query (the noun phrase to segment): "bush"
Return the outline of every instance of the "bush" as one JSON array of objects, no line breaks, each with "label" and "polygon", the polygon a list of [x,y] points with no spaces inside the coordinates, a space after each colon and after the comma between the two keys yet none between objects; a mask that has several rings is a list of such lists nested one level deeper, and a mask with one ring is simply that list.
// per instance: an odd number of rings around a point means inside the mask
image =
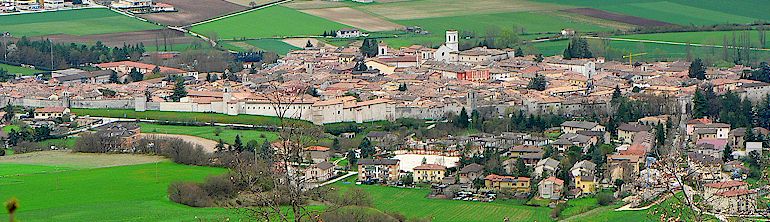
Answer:
[{"label": "bush", "polygon": [[598,204],[602,206],[606,206],[612,204],[614,201],[614,197],[612,193],[604,192],[602,192],[598,194],[597,195]]},{"label": "bush", "polygon": [[93,153],[107,153],[113,151],[112,149],[119,143],[118,141],[119,139],[115,137],[103,137],[96,133],[83,133],[76,141],[75,147],[73,148],[76,152]]},{"label": "bush", "polygon": [[194,207],[206,207],[211,206],[212,201],[205,191],[196,183],[184,182],[175,182],[170,185],[168,189],[169,199],[175,202]]},{"label": "bush", "polygon": [[173,162],[182,164],[195,165],[207,165],[209,162],[208,154],[203,150],[202,146],[198,145],[193,145],[192,143],[186,142],[180,139],[164,139],[166,140],[161,140],[156,143],[156,147],[158,145],[162,155],[170,158]]},{"label": "bush", "polygon": [[12,147],[13,150],[15,154],[27,153],[30,152],[41,151],[47,149],[43,145],[36,142],[22,141],[23,142],[19,142],[16,146]]},{"label": "bush", "polygon": [[553,208],[550,214],[551,217],[554,218],[558,218],[563,210],[569,206],[565,203],[560,203],[556,205],[557,206]]},{"label": "bush", "polygon": [[206,193],[209,197],[216,199],[232,198],[237,195],[237,191],[236,187],[230,179],[230,174],[224,174],[226,175],[214,176],[208,177],[205,182],[200,185],[200,186]]},{"label": "bush", "polygon": [[367,192],[362,189],[357,187],[353,187],[346,192],[341,194],[339,193],[330,193],[331,197],[331,201],[335,204],[339,206],[365,206],[369,207],[373,206],[373,201],[371,197]]}]

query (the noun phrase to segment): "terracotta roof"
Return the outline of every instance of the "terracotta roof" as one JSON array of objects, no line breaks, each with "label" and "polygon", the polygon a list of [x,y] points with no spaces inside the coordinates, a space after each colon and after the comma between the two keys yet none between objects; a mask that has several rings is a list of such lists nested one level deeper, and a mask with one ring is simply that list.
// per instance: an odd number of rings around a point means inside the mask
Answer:
[{"label": "terracotta roof", "polygon": [[63,112],[68,108],[64,107],[60,107],[56,106],[58,107],[47,107],[39,108],[35,109],[34,113],[61,113]]},{"label": "terracotta roof", "polygon": [[740,189],[734,189],[736,190],[731,190],[717,193],[714,195],[726,197],[731,197],[740,196],[744,195],[757,193],[758,192],[754,190]]},{"label": "terracotta roof", "polygon": [[511,182],[526,181],[530,181],[530,178],[526,177],[521,177],[503,176],[494,174],[490,174],[483,179],[488,180],[499,182]]},{"label": "terracotta roof", "polygon": [[552,176],[548,178],[543,180],[544,181],[552,181],[557,184],[562,185],[564,184],[564,181],[555,177]]},{"label": "terracotta roof", "polygon": [[306,148],[307,151],[326,151],[330,150],[330,148],[322,146],[311,146]]},{"label": "terracotta roof", "polygon": [[740,186],[747,185],[747,183],[742,181],[738,181],[730,180],[732,181],[727,181],[712,183],[707,184],[703,185],[706,187],[713,188],[728,188]]},{"label": "terracotta roof", "polygon": [[446,170],[446,167],[442,166],[443,165],[433,164],[424,164],[419,166],[418,166],[413,169],[416,170]]}]

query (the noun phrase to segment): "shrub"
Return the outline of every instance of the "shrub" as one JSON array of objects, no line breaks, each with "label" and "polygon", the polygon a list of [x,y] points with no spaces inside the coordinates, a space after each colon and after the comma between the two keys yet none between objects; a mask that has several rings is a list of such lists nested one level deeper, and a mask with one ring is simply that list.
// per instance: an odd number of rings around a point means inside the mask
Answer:
[{"label": "shrub", "polygon": [[43,145],[36,142],[22,141],[12,148],[15,154],[27,153],[30,152],[41,151],[47,149]]},{"label": "shrub", "polygon": [[373,203],[371,196],[367,192],[362,189],[357,187],[353,187],[346,192],[341,194],[339,193],[330,193],[332,196],[331,201],[336,204],[340,206],[366,206],[368,207],[373,206],[372,201]]},{"label": "shrub", "polygon": [[554,218],[558,218],[563,210],[568,206],[566,203],[560,203],[556,205],[557,206],[553,208],[550,214],[551,217]]},{"label": "shrub", "polygon": [[612,204],[614,201],[614,197],[612,193],[604,192],[602,192],[598,194],[597,195],[598,204],[602,206],[606,206]]},{"label": "shrub", "polygon": [[112,151],[111,149],[115,147],[118,143],[119,139],[115,137],[104,137],[96,133],[83,133],[76,141],[75,147],[73,148],[76,152],[95,153],[106,153]]},{"label": "shrub", "polygon": [[198,145],[193,145],[192,143],[186,142],[180,139],[168,139],[156,144],[161,149],[162,155],[170,158],[173,162],[182,164],[195,165],[204,165],[208,164],[208,154],[203,150],[202,146]]},{"label": "shrub", "polygon": [[237,191],[236,187],[230,179],[230,174],[224,174],[226,175],[214,176],[208,177],[205,182],[199,186],[206,192],[206,194],[212,198],[218,199],[227,198],[232,198],[237,195]]},{"label": "shrub", "polygon": [[176,182],[169,185],[168,191],[169,199],[175,202],[194,207],[204,207],[211,206],[212,202],[210,198],[206,193],[199,185],[195,183],[185,182]]}]

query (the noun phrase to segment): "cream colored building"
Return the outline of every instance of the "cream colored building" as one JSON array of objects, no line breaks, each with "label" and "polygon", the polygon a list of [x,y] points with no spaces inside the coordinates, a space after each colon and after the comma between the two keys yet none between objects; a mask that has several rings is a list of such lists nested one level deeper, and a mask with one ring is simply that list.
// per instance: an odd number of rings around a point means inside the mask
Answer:
[{"label": "cream colored building", "polygon": [[424,164],[419,166],[418,166],[413,169],[414,170],[413,175],[416,182],[435,183],[441,182],[441,181],[445,176],[446,171],[446,167],[436,164]]}]

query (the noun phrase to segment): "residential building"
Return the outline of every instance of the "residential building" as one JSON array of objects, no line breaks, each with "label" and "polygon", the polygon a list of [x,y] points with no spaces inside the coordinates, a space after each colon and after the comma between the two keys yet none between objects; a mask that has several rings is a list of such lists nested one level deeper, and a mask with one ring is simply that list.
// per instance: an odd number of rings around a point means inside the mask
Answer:
[{"label": "residential building", "polygon": [[309,156],[313,163],[320,163],[326,161],[331,157],[331,153],[330,148],[322,146],[310,146],[305,149],[307,155]]},{"label": "residential building", "polygon": [[475,164],[477,163],[472,163],[462,168],[458,173],[459,178],[459,182],[463,184],[472,184],[474,180],[479,179],[483,179],[484,167],[483,165]]},{"label": "residential building", "polygon": [[380,182],[395,181],[399,179],[399,160],[395,159],[361,159],[357,161],[358,171],[358,181],[376,181]]},{"label": "residential building", "polygon": [[310,165],[309,167],[305,169],[305,177],[306,181],[311,182],[321,182],[326,181],[335,176],[335,169],[333,164],[327,161],[322,162]]},{"label": "residential building", "polygon": [[585,130],[588,131],[605,131],[605,127],[595,122],[577,121],[567,121],[561,124],[561,129],[562,133],[571,133],[575,134],[579,131]]},{"label": "residential building", "polygon": [[526,177],[521,177],[503,176],[494,174],[490,174],[484,178],[485,182],[485,186],[487,189],[504,190],[508,190],[520,192],[530,192],[530,178]]},{"label": "residential building", "polygon": [[48,107],[36,108],[34,111],[34,118],[37,119],[50,119],[61,118],[65,116],[70,114],[70,109],[66,107],[61,107],[57,106],[55,107]]},{"label": "residential building", "polygon": [[637,133],[644,132],[648,132],[652,130],[652,127],[645,125],[633,123],[632,124],[626,123],[622,123],[618,128],[618,141],[625,144],[631,144],[633,141],[633,139]]},{"label": "residential building", "polygon": [[564,181],[553,176],[545,179],[539,182],[538,187],[539,197],[544,199],[557,200],[561,198],[562,191],[564,188]]},{"label": "residential building", "polygon": [[537,178],[544,177],[554,176],[559,169],[559,161],[556,160],[549,157],[538,161],[534,168],[533,175],[533,177]]},{"label": "residential building", "polygon": [[423,164],[418,166],[413,169],[413,174],[415,182],[432,183],[437,183],[441,181],[445,177],[446,171],[446,167],[442,165],[434,164]]}]

